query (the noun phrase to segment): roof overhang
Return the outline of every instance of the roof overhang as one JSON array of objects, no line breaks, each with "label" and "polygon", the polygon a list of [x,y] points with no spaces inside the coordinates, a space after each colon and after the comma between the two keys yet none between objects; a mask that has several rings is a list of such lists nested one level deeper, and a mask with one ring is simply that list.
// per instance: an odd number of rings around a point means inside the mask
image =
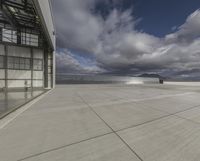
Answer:
[{"label": "roof overhang", "polygon": [[42,24],[42,26],[45,32],[45,34],[47,38],[52,49],[53,50],[55,50],[56,46],[55,30],[54,27],[53,21],[52,8],[50,0],[33,0],[33,2],[35,6],[35,8],[38,14]]}]

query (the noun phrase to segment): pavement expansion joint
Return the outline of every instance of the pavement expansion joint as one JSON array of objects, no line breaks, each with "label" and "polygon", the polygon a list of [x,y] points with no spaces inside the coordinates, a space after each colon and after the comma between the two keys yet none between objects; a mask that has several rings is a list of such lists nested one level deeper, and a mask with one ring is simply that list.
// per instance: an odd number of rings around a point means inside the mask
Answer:
[{"label": "pavement expansion joint", "polygon": [[124,143],[133,154],[137,156],[140,161],[144,161],[143,160],[137,153],[137,152],[134,151],[128,144],[128,142],[127,144],[125,140],[124,142],[124,139],[120,137],[117,133],[104,119],[99,115],[98,114],[84,99],[78,94],[78,95],[83,101],[86,105],[88,105],[89,108],[94,112],[96,116],[104,122],[112,131],[120,140]]},{"label": "pavement expansion joint", "polygon": [[50,149],[39,153],[28,156],[18,160],[16,161],[22,161],[32,158],[42,155],[48,153],[59,150],[63,149],[67,147],[81,143],[87,141],[101,137],[106,135],[113,134],[113,132],[109,132],[109,133],[104,134],[93,137],[86,139],[80,141],[65,145],[55,148]]}]

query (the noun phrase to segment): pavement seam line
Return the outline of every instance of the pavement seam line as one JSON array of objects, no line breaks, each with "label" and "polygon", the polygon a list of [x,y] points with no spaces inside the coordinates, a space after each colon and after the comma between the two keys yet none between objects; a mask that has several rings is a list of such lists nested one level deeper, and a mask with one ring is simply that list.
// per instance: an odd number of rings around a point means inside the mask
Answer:
[{"label": "pavement seam line", "polygon": [[178,115],[173,115],[175,116],[182,119],[195,124],[200,125],[200,123],[192,120],[190,119],[188,119]]},{"label": "pavement seam line", "polygon": [[197,106],[193,106],[188,108],[174,113],[170,113],[163,110],[157,109],[153,107],[148,106],[148,108],[149,108],[163,112],[165,112],[169,114],[168,116],[175,116],[183,119],[194,123],[197,124],[199,124],[200,126],[200,123],[196,121],[190,120],[192,119],[185,118],[181,116],[177,115],[180,113],[189,111],[196,108],[200,107],[200,105],[195,105]]},{"label": "pavement seam line", "polygon": [[93,110],[93,112],[97,117],[103,121],[105,125],[109,127],[116,136],[123,142],[134,155],[141,161],[143,161],[143,159],[130,147],[128,143],[126,143],[126,141],[112,128],[103,118],[98,115],[98,113],[85,101],[77,92],[77,94],[81,99],[91,110],[92,112]]},{"label": "pavement seam line", "polygon": [[63,149],[68,147],[71,146],[82,143],[83,142],[91,140],[105,136],[111,134],[113,134],[113,132],[108,132],[110,133],[107,133],[96,136],[86,139],[80,141],[65,145],[55,148],[44,151],[33,155],[28,156],[18,160],[16,161],[22,161],[32,158],[37,157],[41,155],[49,153],[55,151]]},{"label": "pavement seam line", "polygon": [[[166,117],[174,116],[178,117],[178,115],[176,115],[176,114],[190,110],[194,108],[196,108],[200,106],[200,105],[198,105],[196,106],[191,107],[188,109],[184,109],[186,110],[179,111],[175,113],[171,113],[161,110],[156,109],[152,107],[147,106],[149,107],[147,108],[149,108],[163,112],[165,112],[167,115],[153,119],[139,124],[130,126],[128,127],[117,130],[115,131],[118,132],[132,128],[133,128],[146,124],[156,121],[160,120],[161,119],[168,118]],[[184,118],[181,119],[185,119],[194,123],[196,123],[194,121]],[[181,118],[180,116],[179,118]]]},{"label": "pavement seam line", "polygon": [[194,94],[194,92],[185,92],[187,93],[176,94],[164,95],[152,97],[147,98],[143,99],[134,99],[136,100],[132,99],[127,99],[123,100],[123,98],[120,98],[118,99],[122,101],[115,102],[117,103],[111,102],[104,104],[94,105],[94,107],[109,105],[121,104],[126,103],[135,103],[145,101],[152,100],[156,100],[164,98],[168,98],[176,96],[181,96]]},{"label": "pavement seam line", "polygon": [[[58,150],[72,145],[79,144],[79,143],[93,139],[104,136],[104,135],[113,134],[113,133],[117,135],[120,139],[121,140],[130,148],[128,149],[132,149],[119,135],[116,130],[115,132],[108,124],[106,124],[113,132],[108,133],[94,137],[95,138],[91,137],[93,138],[88,138],[87,140],[83,140],[75,143],[70,144],[57,148],[44,152],[43,151],[40,155],[38,152],[38,155],[36,153],[36,157],[37,156],[41,155],[49,152]],[[103,121],[105,122],[103,123],[107,123],[99,116],[98,115],[94,109],[89,105],[84,101],[86,100],[83,100],[87,106],[89,106],[90,109],[94,112],[95,112],[96,115]],[[34,157],[33,155],[32,157],[30,157],[23,159],[17,160],[19,161],[26,160],[26,159]],[[199,106],[194,106],[196,107],[191,107],[190,109],[186,109],[185,111],[189,110],[193,108],[198,107]],[[177,115],[171,114],[167,116],[163,116],[166,117],[173,115],[175,116]],[[163,118],[160,118],[157,120],[161,119]],[[184,111],[179,111],[182,112]],[[141,125],[136,125],[139,126]],[[179,113],[178,111],[177,113]],[[153,121],[155,121],[154,119]],[[135,152],[134,153],[135,155]]]}]

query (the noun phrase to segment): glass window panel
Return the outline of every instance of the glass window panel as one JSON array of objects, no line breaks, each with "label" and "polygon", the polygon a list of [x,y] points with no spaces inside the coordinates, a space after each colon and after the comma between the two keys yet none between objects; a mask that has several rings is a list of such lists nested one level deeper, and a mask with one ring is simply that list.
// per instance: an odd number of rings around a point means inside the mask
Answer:
[{"label": "glass window panel", "polygon": [[30,70],[30,63],[31,65],[30,60],[29,58],[12,57],[8,57],[8,67],[9,69],[13,69],[20,70],[18,69],[25,70]]},{"label": "glass window panel", "polygon": [[5,42],[8,42],[17,43],[17,32],[13,30],[5,29],[3,29],[2,32],[3,38],[1,39]]},{"label": "glass window panel", "polygon": [[26,45],[37,46],[38,46],[38,35],[36,35],[28,33],[22,33],[21,36],[22,34],[21,38],[22,44]]}]

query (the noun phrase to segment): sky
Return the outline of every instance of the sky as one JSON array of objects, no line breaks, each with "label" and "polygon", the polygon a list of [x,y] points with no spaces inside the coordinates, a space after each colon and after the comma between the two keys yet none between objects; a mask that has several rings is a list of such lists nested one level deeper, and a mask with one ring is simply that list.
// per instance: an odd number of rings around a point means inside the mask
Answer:
[{"label": "sky", "polygon": [[57,44],[56,60],[57,66],[57,73],[74,74],[98,74],[139,75],[145,73],[149,73],[158,74],[165,77],[181,79],[200,80],[200,0],[60,0],[58,1],[52,0],[54,20],[56,30]]}]

